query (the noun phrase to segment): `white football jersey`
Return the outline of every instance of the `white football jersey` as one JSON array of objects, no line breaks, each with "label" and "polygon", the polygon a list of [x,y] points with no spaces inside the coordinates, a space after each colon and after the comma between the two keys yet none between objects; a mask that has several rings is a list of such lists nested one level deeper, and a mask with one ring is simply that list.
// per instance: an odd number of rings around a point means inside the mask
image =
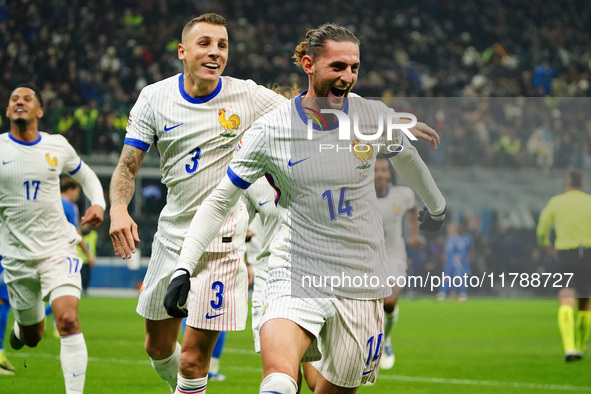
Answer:
[{"label": "white football jersey", "polygon": [[407,256],[402,229],[404,219],[408,211],[416,206],[415,194],[411,188],[404,186],[393,186],[389,185],[388,190],[385,196],[377,197],[378,205],[383,224],[384,234],[386,245],[386,255],[390,261],[397,259],[405,262]]},{"label": "white football jersey", "polygon": [[264,177],[259,179],[245,191],[242,197],[247,209],[249,216],[249,229],[255,233],[251,241],[256,240],[258,252],[255,254],[253,259],[249,259],[249,264],[258,267],[264,262],[263,270],[267,271],[266,260],[270,254],[270,244],[278,227],[279,221],[279,212],[275,204],[277,196],[277,192],[270,185],[266,178]]},{"label": "white football jersey", "polygon": [[[160,168],[163,183],[168,188],[167,203],[160,214],[158,230],[161,235],[181,247],[192,218],[203,201],[220,182],[244,133],[256,119],[271,111],[287,100],[283,97],[249,80],[241,80],[225,76],[220,78],[217,88],[208,96],[197,98],[190,97],[183,89],[183,73],[148,86],[143,89],[129,116],[125,144],[147,151],[152,143],[157,146],[160,157]],[[234,207],[216,238],[206,251],[227,251],[222,242],[223,237],[233,237],[237,221],[246,220],[238,217],[244,210],[244,205]]]},{"label": "white football jersey", "polygon": [[[325,285],[303,290],[304,296],[320,296],[329,295],[357,299],[375,299],[389,296],[389,290],[385,285],[386,259],[382,224],[377,206],[373,181],[373,172],[377,151],[372,145],[379,144],[383,147],[393,144],[402,144],[402,132],[395,133],[394,140],[387,142],[384,137],[361,149],[353,148],[361,142],[354,137],[349,140],[337,140],[338,134],[332,126],[318,131],[316,124],[312,141],[307,138],[308,119],[299,96],[272,113],[257,121],[245,137],[244,145],[228,169],[229,178],[239,187],[246,188],[264,174],[278,193],[278,208],[282,216],[280,234],[272,241],[269,271],[282,268],[290,270],[292,291],[302,291],[298,286],[308,277],[313,276],[317,279],[337,277],[344,279],[338,288]],[[358,116],[360,130],[368,130],[375,125],[378,114],[389,110],[384,104],[351,95],[344,111]],[[319,151],[320,146],[327,147],[331,145],[341,147]],[[377,279],[369,284],[370,277]]]},{"label": "white football jersey", "polygon": [[82,161],[73,148],[63,136],[39,132],[39,139],[29,144],[15,139],[8,133],[0,134],[0,210],[0,256],[23,260],[43,259],[79,242],[80,238],[74,226],[67,221],[61,201],[59,174],[63,172],[73,175],[81,168]]}]

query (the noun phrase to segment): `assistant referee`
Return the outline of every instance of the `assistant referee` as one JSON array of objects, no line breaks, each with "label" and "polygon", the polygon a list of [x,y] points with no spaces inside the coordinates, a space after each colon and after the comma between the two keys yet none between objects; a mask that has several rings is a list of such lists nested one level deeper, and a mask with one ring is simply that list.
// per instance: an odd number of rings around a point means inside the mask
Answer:
[{"label": "assistant referee", "polygon": [[[552,197],[541,212],[537,229],[537,236],[538,244],[543,247],[549,247],[549,234],[554,225],[556,236],[554,246],[558,253],[558,273],[574,273],[567,287],[561,288],[558,293],[559,306],[558,315],[558,323],[564,348],[566,362],[580,360],[586,349],[591,331],[591,314],[589,301],[591,294],[591,195],[583,192],[583,172],[578,169],[570,169],[567,175],[566,192]],[[575,299],[577,297],[579,309],[575,328],[574,313]]]}]

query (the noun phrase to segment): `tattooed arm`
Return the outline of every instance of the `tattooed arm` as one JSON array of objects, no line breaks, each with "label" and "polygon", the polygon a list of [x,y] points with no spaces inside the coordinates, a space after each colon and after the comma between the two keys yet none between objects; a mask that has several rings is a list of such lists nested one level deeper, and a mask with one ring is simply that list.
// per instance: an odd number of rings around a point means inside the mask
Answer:
[{"label": "tattooed arm", "polygon": [[115,254],[124,258],[130,258],[135,251],[135,243],[140,242],[136,223],[132,219],[128,212],[127,207],[133,196],[135,188],[135,178],[145,156],[146,152],[137,148],[128,145],[124,145],[119,162],[112,176],[110,186],[110,201],[111,205],[110,212],[111,223],[110,228],[110,234]]}]

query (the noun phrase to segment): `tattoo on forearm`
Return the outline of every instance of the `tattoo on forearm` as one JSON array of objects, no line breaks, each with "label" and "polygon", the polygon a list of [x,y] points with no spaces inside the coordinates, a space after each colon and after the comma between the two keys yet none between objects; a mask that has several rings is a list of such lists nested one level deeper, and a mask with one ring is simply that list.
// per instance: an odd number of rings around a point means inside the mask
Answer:
[{"label": "tattoo on forearm", "polygon": [[110,187],[110,198],[111,206],[116,206],[121,204],[128,205],[133,196],[135,188],[135,178],[144,156],[145,152],[135,148],[130,147],[126,145],[123,149],[119,162],[112,176]]}]

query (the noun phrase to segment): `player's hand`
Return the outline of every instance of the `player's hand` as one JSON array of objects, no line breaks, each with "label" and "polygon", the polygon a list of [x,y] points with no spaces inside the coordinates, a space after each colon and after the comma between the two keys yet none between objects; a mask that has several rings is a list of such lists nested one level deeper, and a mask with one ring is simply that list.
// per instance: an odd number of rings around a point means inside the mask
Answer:
[{"label": "player's hand", "polygon": [[104,217],[104,210],[101,206],[97,205],[91,205],[85,212],[84,216],[81,219],[80,226],[89,225],[94,227],[98,227],[103,221]]},{"label": "player's hand", "polygon": [[183,318],[188,316],[188,311],[185,306],[190,288],[190,273],[185,269],[182,268],[175,271],[168,286],[164,301],[164,305],[169,315],[176,318]]},{"label": "player's hand", "polygon": [[256,235],[252,230],[248,229],[246,234],[246,238],[245,242],[250,242],[252,238],[252,237]]},{"label": "player's hand", "polygon": [[140,242],[137,225],[129,215],[125,206],[121,205],[116,207],[112,207],[110,211],[111,224],[109,230],[115,254],[123,259],[130,258],[136,252],[135,243]]},{"label": "player's hand", "polygon": [[[428,141],[432,149],[436,151],[437,150],[437,146],[440,142],[440,138],[437,132],[426,124],[421,122],[417,122],[415,126],[408,129],[413,135],[419,139],[423,140]],[[407,119],[402,119],[402,123],[406,123]]]},{"label": "player's hand", "polygon": [[445,210],[440,214],[434,217],[428,210],[425,206],[419,213],[418,219],[420,223],[419,228],[421,230],[429,232],[433,232],[438,231],[442,227],[445,216]]}]

